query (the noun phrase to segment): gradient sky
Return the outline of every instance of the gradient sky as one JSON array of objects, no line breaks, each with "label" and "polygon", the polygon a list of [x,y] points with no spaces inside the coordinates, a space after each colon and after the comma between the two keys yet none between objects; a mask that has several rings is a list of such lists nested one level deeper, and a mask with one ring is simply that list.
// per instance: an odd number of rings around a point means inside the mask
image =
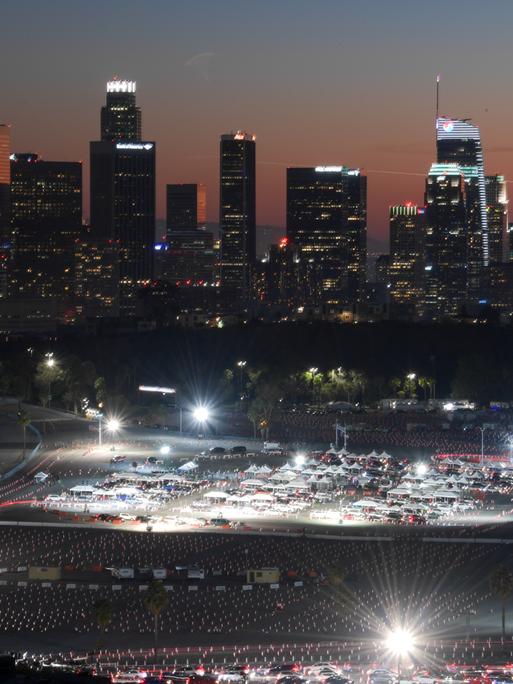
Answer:
[{"label": "gradient sky", "polygon": [[105,82],[115,74],[138,82],[138,102],[143,112],[143,137],[157,141],[159,216],[164,216],[164,185],[169,182],[203,182],[207,184],[209,221],[218,221],[218,135],[241,127],[257,135],[257,223],[285,225],[285,166],[342,163],[363,168],[368,174],[369,234],[387,240],[387,205],[405,200],[422,201],[424,175],[434,157],[434,79],[441,72],[441,114],[472,118],[481,127],[486,171],[513,179],[513,0],[259,0],[6,0],[2,5],[0,37],[1,81],[0,121],[12,123],[13,150],[38,152],[47,159],[84,160],[85,212],[88,216],[88,141],[98,139],[100,107],[104,102]]}]

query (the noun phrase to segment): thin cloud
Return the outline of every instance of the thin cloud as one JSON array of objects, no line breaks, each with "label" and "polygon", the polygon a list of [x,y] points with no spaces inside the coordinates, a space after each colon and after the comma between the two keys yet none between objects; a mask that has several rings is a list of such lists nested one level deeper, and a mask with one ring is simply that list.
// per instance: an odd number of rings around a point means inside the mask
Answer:
[{"label": "thin cloud", "polygon": [[208,81],[210,77],[210,69],[212,60],[216,53],[208,52],[203,52],[195,55],[186,61],[184,66],[193,70],[202,78],[206,81]]}]

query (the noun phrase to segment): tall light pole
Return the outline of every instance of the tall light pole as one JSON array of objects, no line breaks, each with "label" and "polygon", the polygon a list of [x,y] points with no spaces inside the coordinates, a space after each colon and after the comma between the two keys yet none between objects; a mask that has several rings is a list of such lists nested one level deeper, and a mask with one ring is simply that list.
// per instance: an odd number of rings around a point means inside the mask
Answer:
[{"label": "tall light pole", "polygon": [[312,397],[313,398],[315,402],[315,379],[316,375],[318,372],[318,368],[316,367],[309,367],[309,372],[311,376]]},{"label": "tall light pole", "polygon": [[48,408],[52,407],[51,406],[51,401],[52,397],[51,393],[52,371],[51,369],[55,366],[55,360],[52,353],[46,353],[46,365],[49,370],[48,379]]},{"label": "tall light pole", "polygon": [[242,402],[243,388],[243,370],[247,364],[247,362],[242,360],[237,362],[237,366],[239,367],[239,389],[240,399]]},{"label": "tall light pole", "polygon": [[484,432],[487,428],[482,426],[478,428],[481,432],[481,447],[480,464],[482,467],[484,460]]},{"label": "tall light pole", "polygon": [[398,680],[399,684],[401,680],[401,670],[402,658],[410,654],[415,644],[413,635],[408,631],[403,628],[396,628],[388,634],[385,640],[385,646],[389,652],[397,657],[397,662]]},{"label": "tall light pole", "polygon": [[198,429],[204,427],[205,423],[209,420],[210,412],[208,408],[202,405],[198,405],[193,411],[193,416],[198,425]]}]

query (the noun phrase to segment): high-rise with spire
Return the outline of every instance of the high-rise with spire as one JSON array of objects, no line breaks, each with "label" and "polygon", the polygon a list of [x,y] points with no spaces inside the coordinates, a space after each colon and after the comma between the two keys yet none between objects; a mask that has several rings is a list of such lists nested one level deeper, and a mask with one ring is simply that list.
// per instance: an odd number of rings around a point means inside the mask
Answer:
[{"label": "high-rise with spire", "polygon": [[465,180],[466,221],[467,297],[470,302],[477,302],[481,296],[486,268],[489,263],[489,243],[485,177],[483,155],[479,128],[467,119],[454,119],[446,117],[438,117],[436,121],[437,158],[439,164],[458,164]]}]

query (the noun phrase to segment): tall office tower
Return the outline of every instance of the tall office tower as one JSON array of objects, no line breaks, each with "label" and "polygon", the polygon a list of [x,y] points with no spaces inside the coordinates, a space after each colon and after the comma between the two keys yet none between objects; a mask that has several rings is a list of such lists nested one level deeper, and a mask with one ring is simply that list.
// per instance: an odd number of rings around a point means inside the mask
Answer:
[{"label": "tall office tower", "polygon": [[13,268],[10,280],[10,295],[26,298],[58,298],[63,302],[72,297],[74,284],[74,244],[80,233],[82,217],[82,164],[77,162],[43,161],[33,153],[11,155],[11,216],[14,239],[13,256]]},{"label": "tall office tower", "polygon": [[288,238],[284,237],[278,244],[271,244],[268,252],[261,266],[262,273],[260,293],[260,299],[271,307],[276,307],[289,312],[302,301],[302,283],[299,253],[297,246],[289,244]]},{"label": "tall office tower", "polygon": [[423,227],[425,211],[424,207],[419,207],[412,203],[408,203],[401,205],[391,206],[389,214],[390,248],[389,274],[391,314],[409,317],[413,317],[417,315],[422,283],[423,267]]},{"label": "tall office tower", "polygon": [[167,250],[165,245],[156,245],[156,256],[161,267],[161,278],[168,281],[193,284],[214,283],[214,265],[213,234],[205,229],[206,219],[206,191],[204,185],[190,184],[170,184],[166,186],[167,192]]},{"label": "tall office tower", "polygon": [[380,283],[388,287],[390,284],[390,254],[381,254],[376,257],[374,267],[374,278],[375,282]]},{"label": "tall office tower", "polygon": [[366,277],[366,177],[361,175],[359,170],[340,166],[319,166],[314,168],[288,168],[287,173],[287,236],[290,242],[298,247],[301,260],[310,263],[315,273],[314,279],[316,283],[311,294],[311,303],[348,304],[363,300]]},{"label": "tall office tower", "polygon": [[[141,140],[137,121],[127,115],[125,128],[120,125],[117,130],[120,135],[122,130],[136,138],[114,138],[90,143],[90,172],[91,238],[92,242],[117,244],[119,248],[119,276],[120,280],[119,303],[120,316],[126,317],[135,316],[137,290],[149,283],[153,274],[153,249],[155,233],[155,143]],[[135,83],[131,92],[121,94],[134,96]],[[108,103],[112,93],[107,92]],[[102,129],[102,138],[107,137]],[[107,84],[108,92],[111,84]]]},{"label": "tall office tower", "polygon": [[107,83],[106,105],[101,108],[101,141],[127,140],[136,141],[141,141],[141,110],[136,105],[136,83],[132,81],[120,80],[116,79]]},{"label": "tall office tower", "polygon": [[482,284],[489,261],[489,242],[486,206],[486,188],[483,157],[479,128],[466,120],[451,119],[446,117],[439,117],[436,121],[437,151],[437,163],[442,164],[458,164],[461,168],[466,186],[467,244],[468,296],[470,300],[478,301],[482,292]]},{"label": "tall office tower", "polygon": [[78,315],[85,318],[119,317],[119,250],[117,245],[111,241],[102,242],[92,241],[89,234],[82,234],[75,244],[75,301]]},{"label": "tall office tower", "polygon": [[486,194],[487,214],[489,245],[489,263],[499,263],[505,261],[505,252],[507,251],[508,205],[506,182],[503,175],[496,175],[492,176],[486,176],[485,180],[486,184]]},{"label": "tall office tower", "polygon": [[10,217],[10,127],[5,124],[0,124],[0,244],[10,240],[11,236]]},{"label": "tall office tower", "polygon": [[427,176],[425,198],[426,209],[424,253],[423,317],[429,319],[439,319],[445,316],[453,316],[458,314],[467,299],[467,215],[466,186],[464,172],[458,164],[433,164]]},{"label": "tall office tower", "polygon": [[221,135],[220,144],[220,212],[219,221],[221,241],[221,256],[220,267],[221,293],[225,309],[240,312],[249,308],[251,297],[251,281],[256,259],[256,153],[255,136],[239,131],[234,134]]},{"label": "tall office tower", "polygon": [[206,223],[206,187],[202,184],[169,184],[166,186],[167,212],[167,218],[166,222],[168,239],[174,231],[194,231],[200,227],[204,227]]}]

